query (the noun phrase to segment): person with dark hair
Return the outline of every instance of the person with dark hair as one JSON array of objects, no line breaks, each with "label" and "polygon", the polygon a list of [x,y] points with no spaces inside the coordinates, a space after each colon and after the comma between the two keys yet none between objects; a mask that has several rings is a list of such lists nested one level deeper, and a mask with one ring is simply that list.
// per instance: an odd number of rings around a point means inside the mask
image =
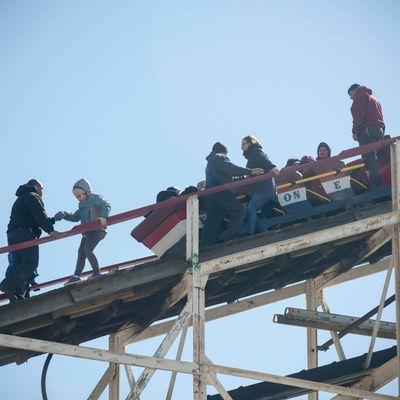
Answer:
[{"label": "person with dark hair", "polygon": [[167,199],[178,197],[180,194],[180,189],[176,187],[171,186],[164,190],[160,191],[157,195],[156,200],[157,203],[162,201],[169,200]]},{"label": "person with dark hair", "polygon": [[[256,214],[270,201],[276,201],[277,196],[275,182],[273,177],[257,184],[252,185],[252,197],[247,205],[246,212],[245,234],[254,234],[257,226],[258,232],[264,232],[266,229],[260,222]],[[278,176],[280,171],[268,158],[268,156],[263,152],[262,147],[258,140],[253,136],[247,136],[242,139],[241,147],[243,151],[243,155],[247,160],[246,168],[261,168],[266,173],[272,172],[274,176]]]},{"label": "person with dark hair", "polygon": [[[61,234],[54,230],[55,218],[50,218],[47,216],[42,198],[43,192],[43,184],[36,179],[31,179],[27,183],[20,186],[16,192],[17,199],[13,204],[7,231],[8,244],[11,245],[39,238],[43,230],[52,236],[56,237]],[[0,284],[0,288],[12,302],[29,297],[29,282],[36,276],[39,260],[39,246],[33,246],[21,250],[13,251],[11,267],[7,269],[5,278]]]},{"label": "person with dark hair", "polygon": [[317,161],[329,158],[331,157],[331,149],[330,147],[327,143],[323,142],[322,142],[318,145],[317,150],[317,157],[316,159]]},{"label": "person with dark hair", "polygon": [[[353,139],[358,142],[360,146],[382,140],[385,132],[385,125],[381,106],[378,100],[372,94],[372,89],[356,84],[352,84],[348,90],[348,95],[352,101],[351,112],[353,119],[353,124],[352,129]],[[369,185],[371,189],[381,184],[378,170],[379,166],[376,151],[362,155],[367,169],[369,172]]]},{"label": "person with dark hair", "polygon": [[287,168],[301,164],[300,163],[300,159],[295,157],[292,157],[288,159],[284,168]]},{"label": "person with dark hair", "polygon": [[311,163],[316,161],[314,157],[310,155],[306,155],[302,157],[300,161],[300,165],[305,164]]},{"label": "person with dark hair", "polygon": [[99,277],[101,274],[99,264],[96,256],[94,250],[98,243],[105,238],[106,234],[107,218],[110,213],[111,207],[104,197],[97,193],[93,192],[90,182],[86,179],[82,178],[73,185],[73,193],[79,202],[78,209],[74,213],[62,211],[58,212],[56,216],[60,216],[66,221],[86,223],[96,220],[100,220],[100,227],[95,230],[83,233],[80,245],[78,251],[78,255],[74,274],[65,284],[65,285],[77,282],[81,280],[81,275],[85,266],[86,259],[88,260],[93,271],[88,279]]},{"label": "person with dark hair", "polygon": [[[217,243],[222,221],[227,214],[230,220],[226,233],[225,240],[229,240],[239,236],[241,234],[242,226],[245,215],[245,211],[243,206],[236,198],[232,190],[224,190],[204,198],[204,203],[207,214],[202,236],[202,245],[207,246]],[[213,146],[211,152],[206,158],[207,162],[206,173],[206,189],[232,182],[233,177],[248,175],[261,175],[264,171],[260,168],[243,168],[232,163],[227,156],[228,151],[225,145],[217,141]]]}]

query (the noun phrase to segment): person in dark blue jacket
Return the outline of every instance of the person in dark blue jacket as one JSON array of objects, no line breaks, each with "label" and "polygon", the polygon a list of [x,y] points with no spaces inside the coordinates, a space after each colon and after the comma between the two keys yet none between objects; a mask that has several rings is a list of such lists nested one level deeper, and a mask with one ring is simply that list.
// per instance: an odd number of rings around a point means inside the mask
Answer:
[{"label": "person in dark blue jacket", "polygon": [[[26,184],[19,186],[16,192],[17,198],[13,205],[7,231],[8,244],[11,245],[39,238],[43,230],[50,235],[55,237],[59,236],[59,232],[54,230],[55,218],[50,218],[47,216],[42,198],[43,192],[43,186],[41,182],[36,179],[31,179]],[[11,302],[29,297],[29,289],[30,283],[36,275],[36,271],[39,263],[39,246],[33,246],[28,248],[15,251],[11,253],[10,265],[7,269],[5,278],[0,284],[0,290],[4,292]]]},{"label": "person in dark blue jacket", "polygon": [[[245,214],[244,208],[241,203],[237,200],[234,194],[231,190],[224,190],[204,198],[204,203],[207,213],[207,217],[203,231],[202,244],[206,246],[217,243],[222,221],[227,214],[230,220],[226,233],[225,240],[229,240],[240,235]],[[212,146],[212,151],[206,158],[207,162],[206,173],[206,189],[232,182],[233,177],[247,175],[259,175],[263,173],[262,168],[243,168],[232,163],[227,156],[228,150],[223,144],[217,142]]]},{"label": "person in dark blue jacket", "polygon": [[[266,205],[268,201],[275,201],[277,199],[275,181],[273,177],[272,178],[252,185],[252,196],[247,206],[246,213],[245,233],[250,234],[254,234],[256,227],[259,232],[263,232],[267,229],[262,225],[257,216],[257,213]],[[254,136],[247,136],[242,139],[241,149],[242,148],[244,156],[247,160],[246,168],[259,168],[263,169],[265,174],[271,172],[275,176],[279,175],[279,169],[271,162],[263,151],[261,145]]]}]

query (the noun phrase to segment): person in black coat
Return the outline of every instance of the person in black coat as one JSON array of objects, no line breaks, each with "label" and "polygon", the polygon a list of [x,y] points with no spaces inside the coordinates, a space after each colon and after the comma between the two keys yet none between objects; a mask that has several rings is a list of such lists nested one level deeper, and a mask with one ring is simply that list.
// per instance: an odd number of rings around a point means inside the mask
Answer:
[{"label": "person in black coat", "polygon": [[[42,232],[42,229],[52,236],[58,236],[60,233],[54,230],[55,219],[47,216],[42,198],[43,190],[43,186],[37,179],[31,179],[28,183],[20,186],[16,192],[17,199],[13,205],[7,232],[8,244],[11,245],[39,238]],[[0,284],[0,290],[5,293],[11,302],[28,297],[26,291],[29,286],[29,282],[35,275],[39,260],[39,250],[38,245],[12,252],[12,267],[7,269],[5,278]]]},{"label": "person in black coat", "polygon": [[[206,246],[217,243],[222,221],[227,214],[230,220],[226,233],[225,240],[229,240],[240,235],[245,214],[243,206],[236,198],[234,194],[231,190],[224,190],[204,198],[204,203],[207,213],[207,217],[203,231],[202,244]],[[232,177],[247,175],[259,175],[263,173],[262,168],[243,168],[232,163],[227,156],[228,150],[222,143],[218,142],[212,146],[212,151],[206,158],[207,162],[206,173],[206,189],[232,182]]]},{"label": "person in black coat", "polygon": [[[257,217],[257,213],[266,205],[268,201],[276,201],[276,187],[274,177],[253,185],[251,189],[252,193],[252,196],[247,206],[246,213],[245,233],[250,234],[254,234],[256,227],[259,232],[262,232],[266,230]],[[265,174],[266,173],[272,172],[274,176],[278,176],[280,171],[268,158],[266,154],[262,151],[262,146],[254,136],[247,136],[242,139],[241,149],[242,148],[244,156],[247,160],[246,168],[262,168]]]},{"label": "person in black coat", "polygon": [[170,186],[172,187],[169,187],[165,190],[161,191],[157,194],[156,201],[158,203],[162,201],[169,200],[167,199],[178,197],[180,194],[180,189],[179,189],[176,187]]}]

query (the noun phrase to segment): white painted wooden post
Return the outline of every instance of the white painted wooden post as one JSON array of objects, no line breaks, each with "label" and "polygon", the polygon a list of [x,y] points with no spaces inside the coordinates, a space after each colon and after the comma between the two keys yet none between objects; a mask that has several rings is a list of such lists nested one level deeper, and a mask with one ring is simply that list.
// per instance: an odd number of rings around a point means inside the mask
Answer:
[{"label": "white painted wooden post", "polygon": [[194,400],[206,400],[207,393],[206,388],[206,375],[202,365],[204,361],[205,351],[205,285],[200,273],[199,254],[199,208],[197,196],[192,196],[188,198],[186,205],[187,221],[187,228],[186,233],[187,237],[186,246],[186,259],[192,262],[193,273],[192,288],[193,292],[192,296],[193,306],[193,361],[198,367],[199,374],[193,374],[193,396]]},{"label": "white painted wooden post", "polygon": [[389,268],[387,272],[385,281],[383,289],[377,314],[374,325],[369,348],[367,358],[363,366],[365,369],[369,368],[372,358],[375,343],[378,332],[385,301],[392,272],[392,268]]},{"label": "white painted wooden post", "polygon": [[[392,244],[392,258],[395,274],[396,320],[397,353],[398,390],[398,394],[400,395],[400,253],[400,237],[399,224],[393,225]],[[400,149],[399,151],[400,141],[396,139],[396,142],[391,145],[391,175],[392,197],[392,211],[398,211],[400,208],[400,197],[399,193],[400,185]]]},{"label": "white painted wooden post", "polygon": [[[330,331],[331,336],[337,353],[340,361],[346,360],[344,351],[342,346],[340,340],[338,333],[335,331]],[[330,310],[325,296],[322,292],[322,299],[321,306],[324,312],[326,313],[330,313]]]},{"label": "white painted wooden post", "polygon": [[[309,369],[316,368],[318,365],[317,332],[317,328],[307,328],[307,368]],[[315,283],[316,282],[312,279],[306,281],[306,298],[307,310],[316,311],[317,309],[317,296]],[[308,400],[318,400],[318,392],[315,392],[308,395]]]},{"label": "white painted wooden post", "polygon": [[[176,338],[185,326],[187,326],[189,322],[192,308],[192,302],[189,297],[188,301],[182,310],[179,316],[175,321],[173,325],[168,333],[161,343],[157,350],[153,356],[155,359],[159,359],[164,358],[167,353],[173,344]],[[139,378],[136,385],[129,395],[127,396],[126,400],[138,400],[140,395],[154,374],[156,370],[154,369],[146,368],[142,373]]]},{"label": "white painted wooden post", "polygon": [[[176,359],[178,361],[180,361],[182,357],[183,350],[187,334],[188,326],[187,324],[183,329],[181,333],[181,336],[177,352]],[[170,400],[172,399],[172,395],[174,388],[176,380],[177,373],[176,372],[172,372],[170,382],[167,393],[166,400]]]},{"label": "white painted wooden post", "polygon": [[[113,368],[115,371],[114,375],[109,384],[109,400],[119,400],[120,388],[119,390],[120,382],[120,364],[114,364],[110,363],[110,368],[114,367]],[[109,336],[109,351],[114,352],[121,353],[121,348],[118,333]]]}]

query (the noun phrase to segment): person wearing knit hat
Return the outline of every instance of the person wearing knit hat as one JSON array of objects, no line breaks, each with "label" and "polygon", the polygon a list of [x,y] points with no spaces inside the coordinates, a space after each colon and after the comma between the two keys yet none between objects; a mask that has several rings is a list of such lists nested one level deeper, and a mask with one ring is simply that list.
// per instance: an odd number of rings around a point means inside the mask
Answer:
[{"label": "person wearing knit hat", "polygon": [[156,202],[158,203],[162,201],[169,200],[167,199],[175,198],[179,196],[181,191],[180,190],[179,188],[172,186],[171,186],[164,190],[160,191],[157,195],[156,198]]},{"label": "person wearing knit hat", "polygon": [[[40,237],[43,231],[54,237],[59,237],[60,233],[54,230],[54,225],[57,218],[49,218],[45,210],[43,199],[43,185],[38,179],[30,179],[27,183],[19,186],[15,194],[17,198],[13,204],[7,231],[8,244],[11,245],[36,239]],[[0,283],[0,289],[9,298],[10,302],[25,299],[29,297],[29,291],[33,280],[37,275],[37,270],[39,263],[39,246],[34,246],[14,251],[11,254],[9,265],[6,272],[5,277]]]},{"label": "person wearing knit hat", "polygon": [[317,150],[317,156],[316,161],[324,159],[332,157],[331,156],[331,150],[330,146],[326,143],[324,142],[322,142],[318,145]]},{"label": "person wearing knit hat", "polygon": [[[227,214],[230,220],[225,235],[225,242],[241,235],[242,226],[245,215],[245,210],[241,203],[237,200],[232,190],[224,190],[208,196],[204,197],[204,203],[207,213],[207,217],[202,234],[202,246],[208,246],[217,243],[221,229],[221,224]],[[264,173],[263,169],[259,168],[243,168],[232,163],[227,156],[228,151],[226,146],[219,142],[217,142],[213,145],[211,153],[206,158],[207,162],[206,171],[206,189],[232,182],[234,177],[241,176],[259,175]]]},{"label": "person wearing knit hat", "polygon": [[80,281],[80,277],[84,268],[86,259],[88,259],[93,271],[89,278],[95,278],[101,275],[98,261],[93,251],[98,244],[106,235],[107,218],[110,213],[111,207],[104,197],[97,193],[93,193],[90,183],[87,179],[82,178],[73,185],[73,193],[79,202],[79,208],[74,213],[62,211],[58,212],[55,217],[64,219],[68,221],[86,223],[96,220],[100,221],[100,227],[92,231],[83,233],[80,245],[78,251],[78,255],[74,275],[64,284],[69,284]]}]

